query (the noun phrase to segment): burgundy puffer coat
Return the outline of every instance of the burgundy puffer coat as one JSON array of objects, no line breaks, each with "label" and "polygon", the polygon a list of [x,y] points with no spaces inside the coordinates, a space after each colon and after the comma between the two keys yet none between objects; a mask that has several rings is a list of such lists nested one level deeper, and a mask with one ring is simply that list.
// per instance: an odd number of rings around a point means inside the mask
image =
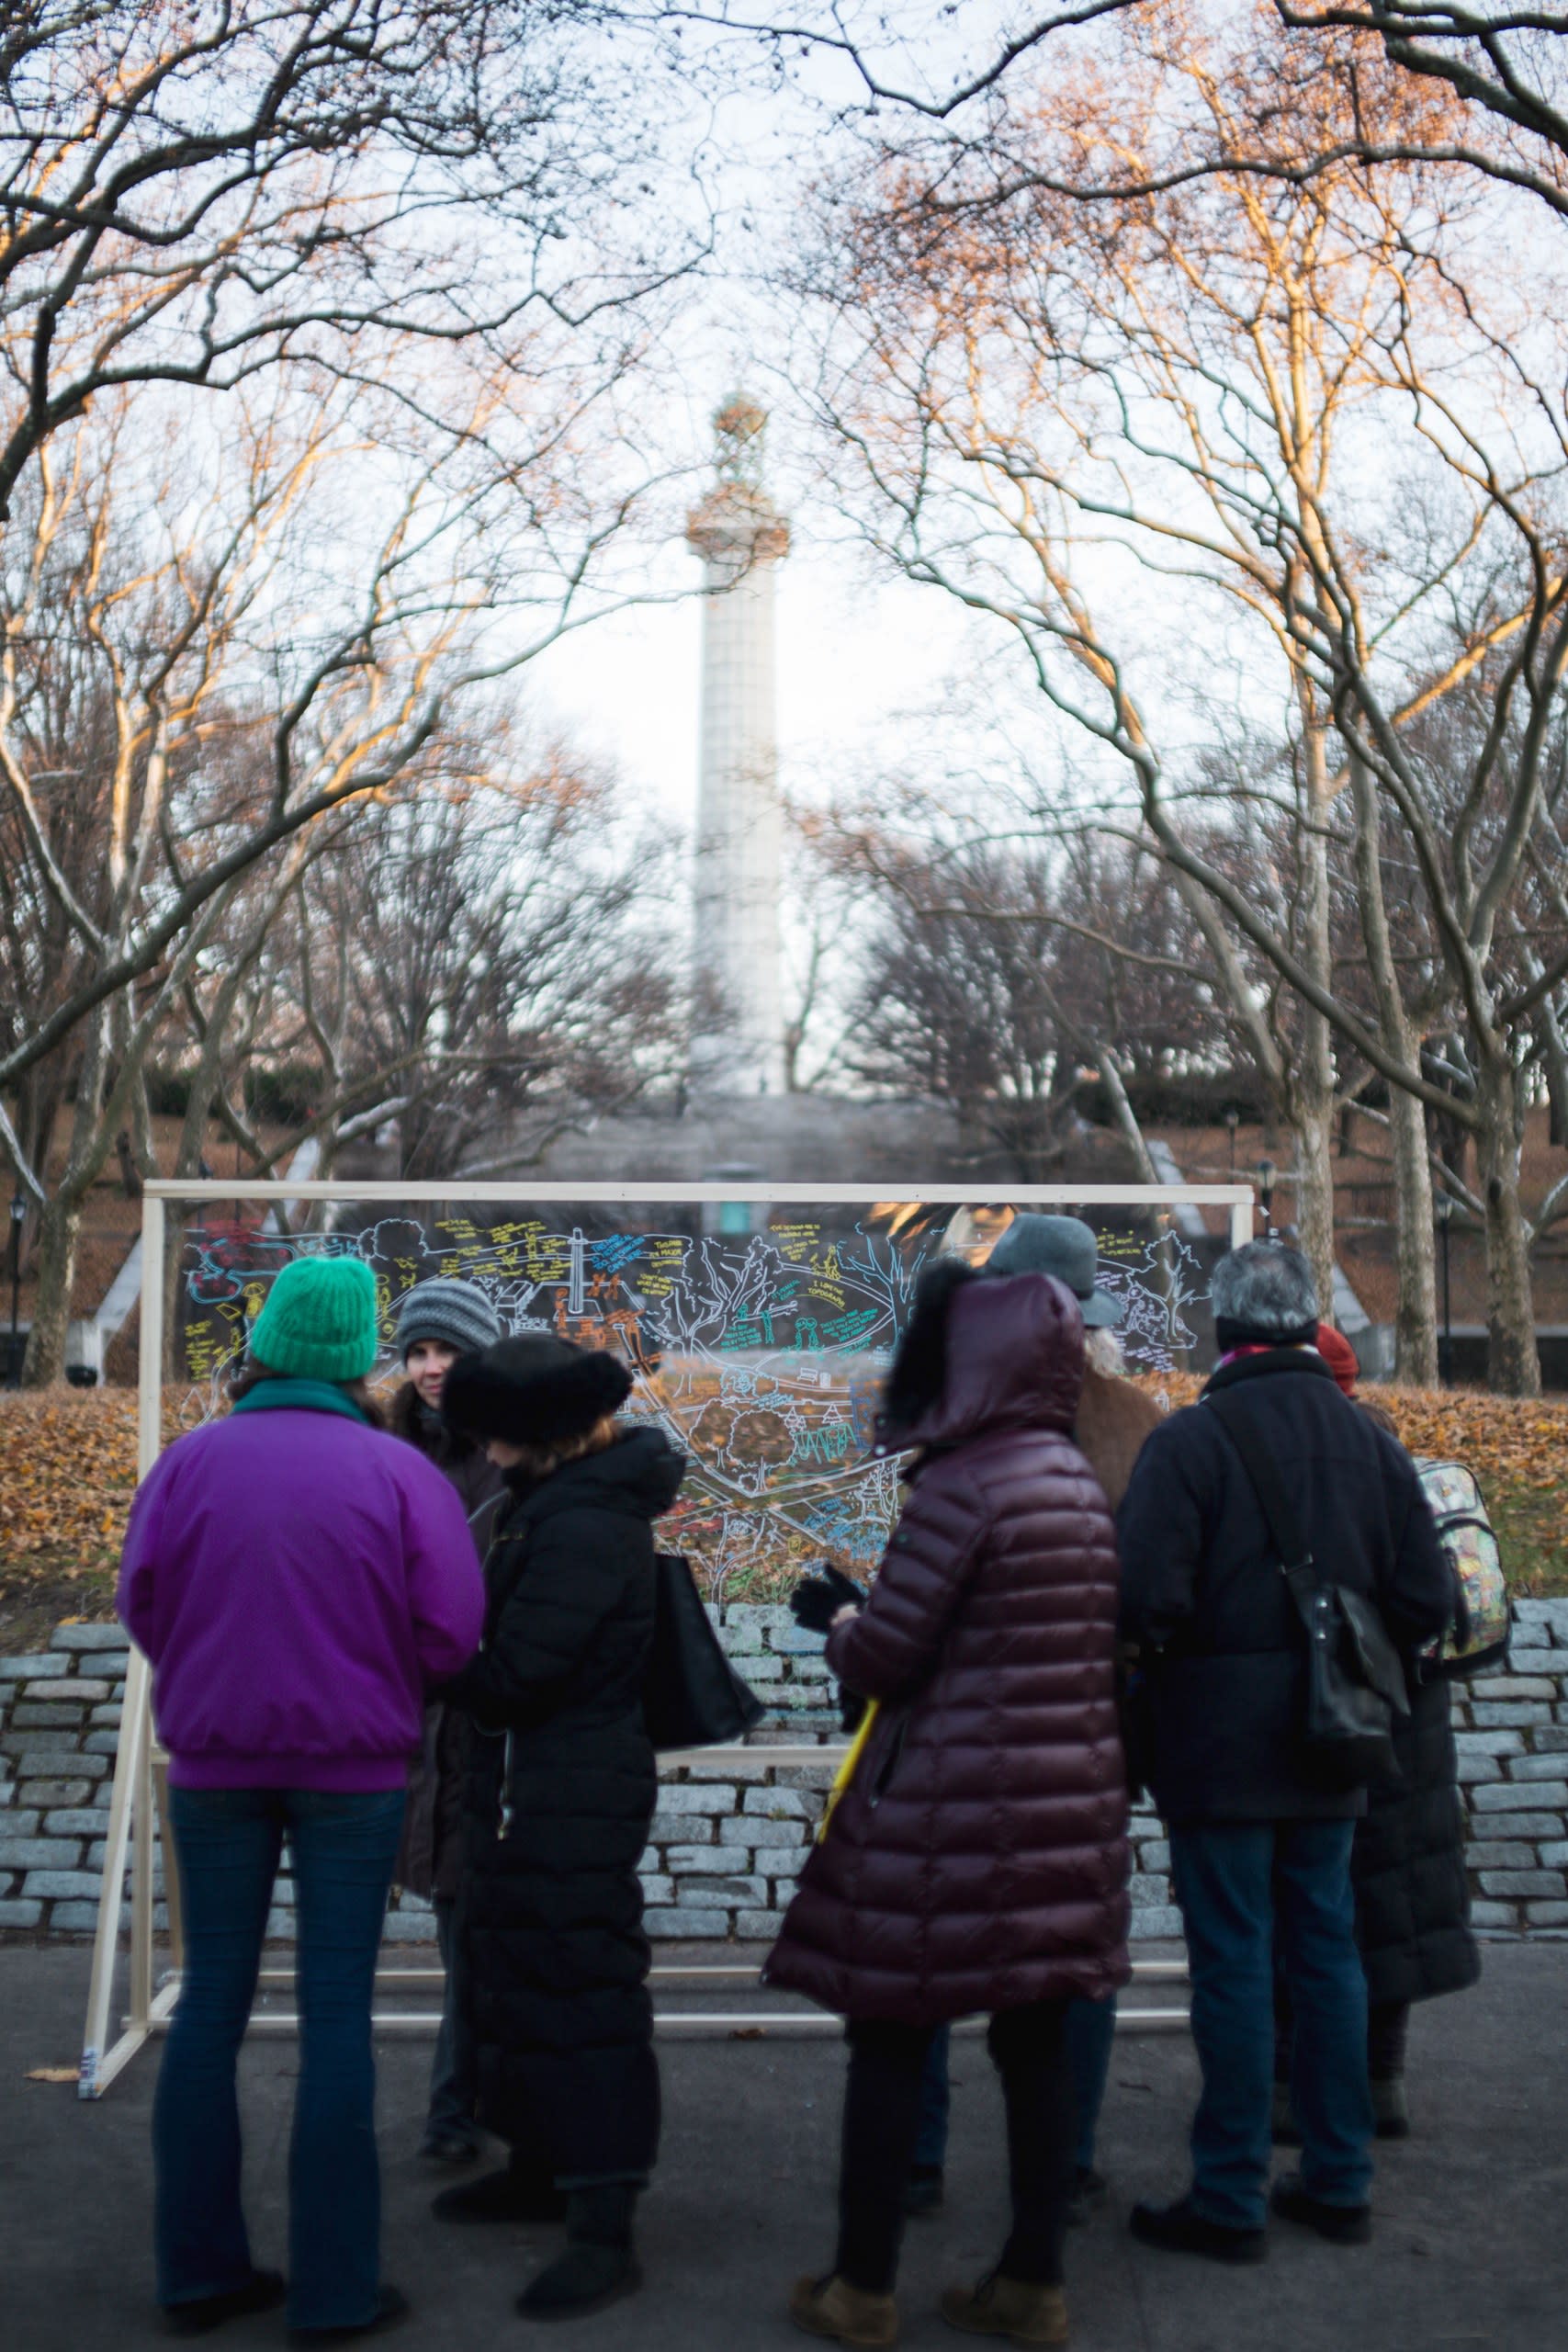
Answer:
[{"label": "burgundy puffer coat", "polygon": [[1119,1575],[1112,1522],[1102,1493],[1071,1437],[1082,1374],[1082,1324],[1069,1291],[1034,1274],[963,1285],[948,1306],[944,1392],[903,1442],[929,1448],[863,1611],[829,1636],[828,1664],[849,1687],[884,1703],[856,1776],[807,1865],[764,1976],[842,2014],[922,2025],[1075,1994],[1100,1998],[1127,1980],[1127,1799],[1113,1682]]}]

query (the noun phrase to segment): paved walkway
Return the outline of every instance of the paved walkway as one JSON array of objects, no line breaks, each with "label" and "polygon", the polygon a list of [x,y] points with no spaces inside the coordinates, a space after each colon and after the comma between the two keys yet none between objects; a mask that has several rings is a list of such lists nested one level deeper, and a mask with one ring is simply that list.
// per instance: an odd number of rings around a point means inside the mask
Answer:
[{"label": "paved walkway", "polygon": [[[1540,2352],[1568,2343],[1568,1944],[1490,1948],[1482,1991],[1417,2011],[1410,2070],[1418,2135],[1383,2156],[1377,2188],[1378,2235],[1370,2249],[1336,2250],[1280,2225],[1268,2265],[1238,2275],[1156,2255],[1132,2244],[1123,2226],[1130,2199],[1179,2188],[1195,2068],[1185,2037],[1122,2040],[1114,2058],[1101,2151],[1114,2186],[1112,2210],[1071,2241],[1068,2289],[1076,2352]],[[667,2156],[643,2215],[647,2290],[635,2301],[543,2339],[582,2352],[785,2352],[798,2338],[781,2312],[793,2276],[829,2265],[841,2047],[772,2038],[665,2043]],[[0,2335],[10,2352],[137,2352],[162,2341],[150,2301],[148,2118],[157,2055],[145,2052],[98,2105],[25,2079],[28,2067],[73,2062],[78,2053],[88,1954],[74,1947],[0,1949]],[[431,2180],[413,2157],[429,2044],[389,2039],[381,2055],[380,2132],[385,2161],[387,2269],[418,2307],[393,2340],[406,2352],[490,2352],[536,2337],[511,2311],[512,2296],[552,2250],[552,2233],[443,2231],[425,2215]],[[955,2343],[932,2308],[939,2286],[986,2267],[998,2241],[1001,2172],[998,2100],[980,2043],[965,2040],[955,2050],[956,2093],[948,2211],[909,2231],[901,2288],[906,2343],[917,2351]],[[243,2062],[251,2219],[259,2259],[279,2261],[293,2045],[253,2038]],[[285,2341],[276,2316],[231,2326],[212,2340],[241,2352]]]}]

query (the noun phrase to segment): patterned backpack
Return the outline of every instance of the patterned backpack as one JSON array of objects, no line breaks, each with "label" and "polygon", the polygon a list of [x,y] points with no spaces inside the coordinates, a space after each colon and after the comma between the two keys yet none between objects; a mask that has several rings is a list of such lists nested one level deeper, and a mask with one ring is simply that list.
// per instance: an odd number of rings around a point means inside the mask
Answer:
[{"label": "patterned backpack", "polygon": [[1427,1457],[1416,1457],[1419,1481],[1434,1518],[1441,1547],[1456,1576],[1460,1595],[1459,1610],[1445,1634],[1426,1645],[1418,1655],[1427,1675],[1472,1675],[1506,1666],[1509,1634],[1509,1603],[1498,1544],[1475,1478],[1461,1464]]}]

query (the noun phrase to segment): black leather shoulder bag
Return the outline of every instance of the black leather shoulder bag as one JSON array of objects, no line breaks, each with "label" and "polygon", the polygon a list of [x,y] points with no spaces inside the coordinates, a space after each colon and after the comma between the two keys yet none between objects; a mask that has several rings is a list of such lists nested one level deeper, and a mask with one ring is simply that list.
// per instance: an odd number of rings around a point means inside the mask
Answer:
[{"label": "black leather shoulder bag", "polygon": [[704,1607],[690,1566],[683,1555],[662,1553],[656,1555],[656,1608],[654,1635],[643,1695],[645,1723],[652,1747],[660,1751],[738,1742],[762,1718],[764,1704],[733,1669]]}]

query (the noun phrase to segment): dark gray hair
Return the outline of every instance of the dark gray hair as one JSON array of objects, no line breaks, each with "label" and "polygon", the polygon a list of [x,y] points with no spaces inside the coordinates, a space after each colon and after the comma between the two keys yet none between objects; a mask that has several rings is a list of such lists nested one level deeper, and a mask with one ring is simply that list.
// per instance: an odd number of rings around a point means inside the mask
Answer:
[{"label": "dark gray hair", "polygon": [[1316,1327],[1320,1308],[1310,1264],[1300,1251],[1274,1242],[1251,1242],[1220,1259],[1213,1275],[1211,1297],[1215,1323],[1245,1328],[1260,1335],[1297,1336]]}]

